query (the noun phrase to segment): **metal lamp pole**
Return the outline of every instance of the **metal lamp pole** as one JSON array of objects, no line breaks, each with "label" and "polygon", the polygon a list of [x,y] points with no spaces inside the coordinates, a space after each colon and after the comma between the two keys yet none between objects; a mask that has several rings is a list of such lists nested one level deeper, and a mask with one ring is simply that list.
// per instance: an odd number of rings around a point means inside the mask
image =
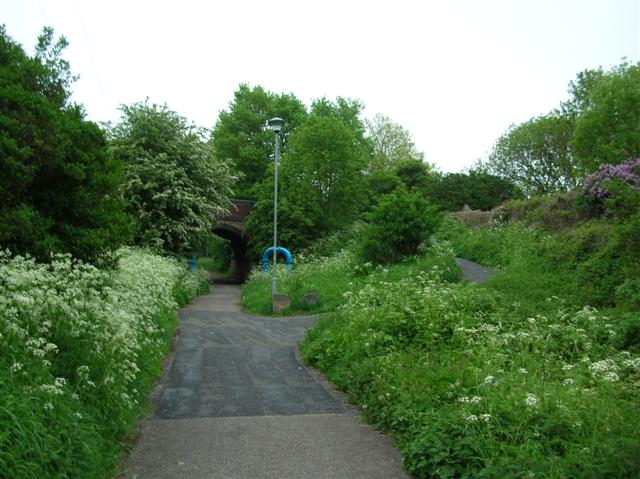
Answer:
[{"label": "metal lamp pole", "polygon": [[279,146],[279,141],[282,128],[285,122],[282,118],[275,117],[269,120],[268,124],[270,128],[275,134],[275,144],[274,167],[275,174],[274,191],[274,208],[273,231],[273,259],[272,282],[272,296],[277,294],[277,278],[276,274],[277,264],[277,220],[278,198],[278,168]]}]

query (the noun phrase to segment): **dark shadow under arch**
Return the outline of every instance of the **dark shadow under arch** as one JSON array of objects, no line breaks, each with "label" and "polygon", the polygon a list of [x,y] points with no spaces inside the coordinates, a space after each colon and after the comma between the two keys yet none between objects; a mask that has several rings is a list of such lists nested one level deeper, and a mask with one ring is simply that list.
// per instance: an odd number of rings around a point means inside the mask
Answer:
[{"label": "dark shadow under arch", "polygon": [[228,241],[231,249],[231,257],[229,271],[228,275],[231,281],[241,283],[245,281],[249,274],[251,269],[251,263],[247,255],[248,242],[246,237],[241,230],[230,224],[220,223],[211,230],[214,234]]}]

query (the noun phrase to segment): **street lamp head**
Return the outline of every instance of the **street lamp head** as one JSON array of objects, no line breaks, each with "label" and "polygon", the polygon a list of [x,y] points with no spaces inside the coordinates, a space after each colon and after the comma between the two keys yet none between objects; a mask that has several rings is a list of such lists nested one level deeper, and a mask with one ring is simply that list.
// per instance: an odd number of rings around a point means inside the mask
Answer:
[{"label": "street lamp head", "polygon": [[279,133],[281,131],[285,121],[284,119],[278,117],[274,117],[268,121],[268,125],[270,129],[274,131],[275,133]]}]

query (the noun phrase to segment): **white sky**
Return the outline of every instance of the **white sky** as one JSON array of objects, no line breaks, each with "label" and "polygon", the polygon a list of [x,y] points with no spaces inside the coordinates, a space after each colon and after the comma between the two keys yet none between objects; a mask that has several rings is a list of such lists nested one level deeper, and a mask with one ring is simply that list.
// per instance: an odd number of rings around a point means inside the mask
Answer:
[{"label": "white sky", "polygon": [[458,171],[485,156],[508,126],[550,111],[567,98],[567,85],[580,70],[618,65],[625,56],[630,62],[640,62],[640,0],[479,0],[459,1],[254,0],[199,1],[71,0],[0,0],[0,23],[5,23],[8,33],[31,54],[39,31],[47,24],[71,42],[65,56],[80,79],[73,87],[75,100],[84,105],[89,118],[95,121],[118,121],[118,106],[146,99],[164,104],[200,126],[213,127],[220,110],[226,109],[240,83],[259,85],[276,93],[291,92],[308,105],[313,98],[342,96],[360,99],[366,105],[365,117],[383,113],[410,131],[419,150],[443,171]]}]

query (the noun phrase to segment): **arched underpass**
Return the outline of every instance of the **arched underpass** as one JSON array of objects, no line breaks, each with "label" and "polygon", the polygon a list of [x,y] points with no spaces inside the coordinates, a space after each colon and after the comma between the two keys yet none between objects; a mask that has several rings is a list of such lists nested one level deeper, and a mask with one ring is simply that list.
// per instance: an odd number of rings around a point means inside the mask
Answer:
[{"label": "arched underpass", "polygon": [[232,204],[227,215],[223,216],[217,218],[218,222],[216,226],[212,229],[213,233],[229,242],[231,254],[228,276],[231,281],[239,283],[243,282],[247,278],[252,266],[251,260],[247,254],[248,241],[249,239],[245,233],[245,226],[244,221],[251,212],[253,208],[254,202],[247,200],[232,200]]},{"label": "arched underpass", "polygon": [[251,262],[247,256],[247,239],[240,230],[231,225],[220,223],[211,231],[215,234],[229,242],[231,254],[228,276],[231,281],[239,283],[244,282],[250,272],[251,266]]}]

